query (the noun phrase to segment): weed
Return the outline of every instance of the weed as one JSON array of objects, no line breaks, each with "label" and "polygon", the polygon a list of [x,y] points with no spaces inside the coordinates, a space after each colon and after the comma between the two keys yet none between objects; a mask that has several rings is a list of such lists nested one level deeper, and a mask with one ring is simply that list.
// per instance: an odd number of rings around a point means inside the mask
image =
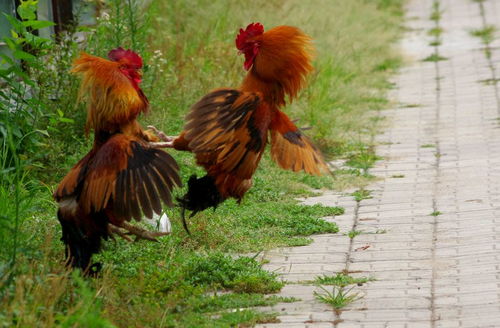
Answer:
[{"label": "weed", "polygon": [[374,281],[375,279],[371,277],[353,277],[347,274],[343,273],[338,273],[333,276],[329,276],[325,275],[316,277],[315,283],[321,285],[332,285],[340,287],[345,287],[349,285],[355,284],[359,286],[371,281]]},{"label": "weed", "polygon": [[422,148],[434,148],[437,146],[434,144],[425,144],[420,146]]},{"label": "weed", "polygon": [[488,44],[492,42],[495,38],[495,34],[497,30],[495,26],[493,25],[488,25],[486,26],[478,29],[474,29],[469,32],[472,36],[479,38],[483,44]]},{"label": "weed", "polygon": [[334,309],[339,310],[352,303],[353,302],[362,298],[362,296],[359,296],[359,293],[351,293],[353,287],[349,289],[345,290],[344,287],[334,286],[333,287],[331,292],[324,288],[320,286],[322,293],[314,292],[315,298],[321,302],[331,305]]},{"label": "weed", "polygon": [[435,27],[428,30],[427,34],[436,38],[438,38],[444,32],[442,28],[440,27]]},{"label": "weed", "polygon": [[351,239],[352,239],[359,235],[363,233],[363,231],[359,230],[353,230],[349,231],[346,235]]},{"label": "weed", "polygon": [[401,107],[404,108],[417,108],[423,106],[420,104],[410,103],[408,104],[401,104]]},{"label": "weed", "polygon": [[423,59],[422,60],[422,61],[427,62],[437,62],[447,60],[448,58],[441,56],[435,53],[433,54],[432,54]]},{"label": "weed", "polygon": [[390,177],[394,178],[403,178],[406,176],[403,174],[395,174]]},{"label": "weed", "polygon": [[370,148],[362,149],[361,151],[350,156],[348,162],[347,160],[346,165],[356,168],[362,169],[365,174],[367,173],[369,168],[373,167],[373,165],[376,161],[382,159],[374,153],[373,147],[368,147]]},{"label": "weed", "polygon": [[429,44],[430,46],[437,47],[441,45],[442,43],[443,42],[439,39],[438,39],[431,41]]},{"label": "weed", "polygon": [[490,79],[479,80],[478,82],[483,84],[486,85],[495,85],[499,83],[500,79],[496,78],[488,78]]},{"label": "weed", "polygon": [[356,191],[351,194],[355,199],[358,203],[359,202],[365,199],[370,199],[372,198],[370,190],[361,189]]},{"label": "weed", "polygon": [[434,21],[438,21],[440,20],[442,16],[442,13],[437,7],[431,14],[429,18],[429,19]]},{"label": "weed", "polygon": [[438,211],[434,211],[428,215],[433,216],[438,216],[442,214],[442,212]]}]

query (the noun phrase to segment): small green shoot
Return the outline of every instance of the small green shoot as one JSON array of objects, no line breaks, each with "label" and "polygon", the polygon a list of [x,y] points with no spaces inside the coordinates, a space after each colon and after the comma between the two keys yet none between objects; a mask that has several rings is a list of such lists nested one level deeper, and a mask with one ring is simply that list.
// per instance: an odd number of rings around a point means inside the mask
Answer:
[{"label": "small green shoot", "polygon": [[430,213],[430,216],[435,216],[435,217],[440,215],[443,213],[439,211],[432,211],[434,212]]},{"label": "small green shoot", "polygon": [[431,46],[436,47],[441,45],[442,43],[443,42],[439,39],[436,39],[432,41],[428,44]]},{"label": "small green shoot", "polygon": [[431,29],[426,33],[430,36],[438,37],[443,33],[443,29],[440,27],[435,27]]},{"label": "small green shoot", "polygon": [[470,31],[470,35],[471,35],[480,39],[482,43],[487,45],[488,44],[492,42],[495,38],[495,34],[497,30],[497,28],[493,25],[488,25],[486,26],[478,29],[474,29]]},{"label": "small green shoot", "polygon": [[422,61],[427,62],[437,62],[447,60],[448,58],[441,56],[435,53],[434,53],[423,59]]},{"label": "small green shoot", "polygon": [[369,190],[361,189],[356,191],[351,194],[355,199],[358,203],[359,202],[365,199],[369,199],[373,198],[371,195],[371,191]]},{"label": "small green shoot", "polygon": [[353,302],[362,298],[362,296],[359,296],[359,293],[351,293],[353,287],[346,290],[342,287],[337,286],[333,286],[332,290],[331,292],[324,288],[320,287],[323,292],[321,293],[315,291],[314,294],[315,298],[319,301],[331,305],[334,309],[339,310],[352,303]]},{"label": "small green shoot", "polygon": [[496,78],[495,79],[493,78],[488,78],[490,79],[479,80],[478,82],[483,84],[486,85],[495,85],[499,83],[500,79]]},{"label": "small green shoot", "polygon": [[346,235],[351,239],[352,239],[359,235],[363,233],[363,231],[357,230],[353,230],[349,231]]},{"label": "small green shoot", "polygon": [[435,144],[425,144],[420,146],[422,148],[434,148],[436,147]]}]

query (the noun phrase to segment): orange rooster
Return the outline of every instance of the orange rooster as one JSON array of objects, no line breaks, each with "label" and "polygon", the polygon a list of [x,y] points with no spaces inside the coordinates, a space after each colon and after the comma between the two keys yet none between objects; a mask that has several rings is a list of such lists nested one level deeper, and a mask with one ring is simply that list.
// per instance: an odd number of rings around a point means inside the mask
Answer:
[{"label": "orange rooster", "polygon": [[272,159],[282,168],[296,172],[302,170],[310,174],[317,175],[328,170],[320,152],[280,109],[286,104],[285,97],[292,101],[305,84],[307,75],[313,70],[311,63],[313,50],[310,37],[297,28],[289,26],[278,26],[266,32],[260,23],[251,23],[245,30],[241,29],[236,39],[236,48],[245,56],[244,69],[249,71],[242,84],[238,89],[218,89],[209,93],[193,106],[187,116],[184,130],[179,137],[163,138],[165,142],[163,146],[192,152],[196,155],[197,163],[206,169],[207,175],[201,178],[192,175],[188,183],[189,189],[186,195],[179,200],[183,208],[193,211],[192,215],[209,207],[214,207],[229,197],[235,197],[239,202],[252,185],[252,177],[263,154],[270,134],[271,152]]},{"label": "orange rooster", "polygon": [[148,108],[148,100],[140,88],[142,60],[140,56],[130,50],[119,48],[109,51],[108,60],[83,53],[74,63],[72,72],[83,76],[79,98],[85,97],[88,101],[86,132],[94,130],[94,142],[92,150],[74,166],[61,182],[53,195],[59,204],[58,218],[62,227],[62,240],[66,246],[66,254],[69,264],[83,270],[98,271],[99,264],[90,266],[90,261],[93,254],[99,251],[102,239],[106,239],[114,232],[126,238],[125,232],[144,238],[153,240],[161,234],[147,231],[128,223],[132,218],[139,220],[144,216],[151,218],[154,212],[160,214],[162,210],[162,202],[172,207],[171,189],[175,186],[181,186],[177,163],[169,154],[152,146],[158,139],[148,131],[143,131],[136,119],[140,113],[145,113]]}]

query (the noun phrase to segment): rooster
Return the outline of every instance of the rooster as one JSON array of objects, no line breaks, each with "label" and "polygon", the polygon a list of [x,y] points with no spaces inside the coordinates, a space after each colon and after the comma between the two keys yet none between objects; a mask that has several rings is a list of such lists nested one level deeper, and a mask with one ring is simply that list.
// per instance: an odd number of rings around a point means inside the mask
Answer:
[{"label": "rooster", "polygon": [[[313,49],[310,37],[297,28],[289,26],[278,26],[264,33],[264,27],[259,23],[253,23],[240,30],[235,41],[237,49],[245,56],[244,69],[249,72],[238,89],[223,88],[212,91],[195,104],[187,115],[184,129],[178,137],[167,137],[163,134],[159,134],[164,141],[163,146],[193,152],[199,165],[207,171],[206,176],[199,178],[192,176],[188,182],[188,192],[179,201],[183,210],[191,210],[193,215],[200,211],[210,207],[215,207],[226,199],[232,197],[240,201],[252,184],[252,177],[264,152],[269,136],[271,145],[271,157],[281,168],[295,172],[304,171],[315,176],[329,170],[320,152],[302,132],[294,124],[281,109],[286,103],[287,95],[290,102],[294,100],[305,84],[307,75],[314,69],[311,64]],[[183,215],[184,227],[188,230]]]},{"label": "rooster", "polygon": [[90,265],[92,254],[99,252],[102,240],[115,233],[127,238],[126,234],[133,234],[140,238],[154,240],[163,233],[148,231],[127,223],[133,218],[139,221],[143,216],[151,218],[154,212],[160,214],[162,210],[162,202],[172,207],[171,191],[175,186],[181,186],[177,163],[170,155],[154,146],[159,139],[149,131],[144,131],[137,121],[138,114],[147,112],[149,102],[140,87],[141,77],[142,58],[132,51],[118,48],[108,52],[109,60],[83,53],[74,63],[72,73],[83,75],[79,98],[86,97],[88,105],[85,129],[87,136],[91,129],[94,133],[94,142],[91,151],[77,163],[63,179],[53,195],[59,206],[57,215],[62,227],[62,240],[65,244],[68,263],[87,272],[98,271],[100,264]]}]

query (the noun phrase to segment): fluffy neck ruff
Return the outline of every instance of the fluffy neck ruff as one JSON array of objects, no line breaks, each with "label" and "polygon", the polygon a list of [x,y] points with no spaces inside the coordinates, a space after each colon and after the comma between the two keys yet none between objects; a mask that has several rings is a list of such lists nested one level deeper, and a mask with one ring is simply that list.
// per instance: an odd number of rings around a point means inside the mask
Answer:
[{"label": "fluffy neck ruff", "polygon": [[313,58],[314,49],[311,43],[311,38],[297,28],[289,26],[278,26],[266,32],[257,38],[260,44],[258,55],[255,58],[253,65],[246,77],[242,85],[242,90],[249,91],[257,91],[262,93],[266,101],[277,106],[281,106],[285,104],[285,96],[287,95],[291,102],[305,85],[307,76],[313,69],[311,62]]}]

